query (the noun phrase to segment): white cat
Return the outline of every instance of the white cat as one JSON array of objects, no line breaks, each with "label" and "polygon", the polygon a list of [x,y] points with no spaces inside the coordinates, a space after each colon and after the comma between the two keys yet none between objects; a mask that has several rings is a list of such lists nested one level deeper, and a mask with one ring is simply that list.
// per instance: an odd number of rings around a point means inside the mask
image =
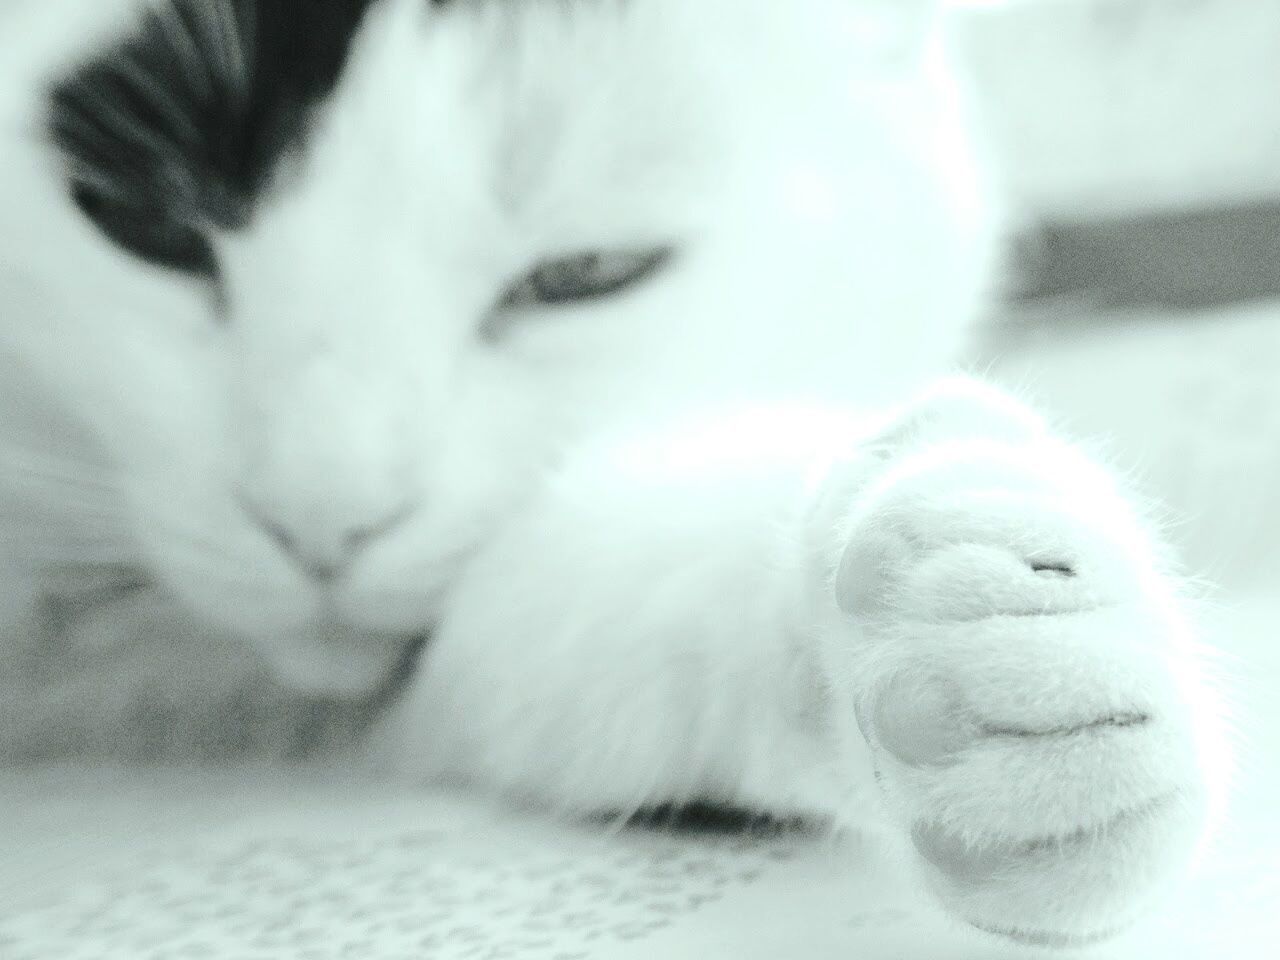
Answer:
[{"label": "white cat", "polygon": [[[380,710],[367,749],[402,775],[460,780],[576,813],[699,800],[862,827],[881,822],[911,843],[940,902],[974,925],[1037,943],[1079,942],[1122,926],[1186,860],[1199,834],[1218,741],[1192,644],[1156,547],[1115,482],[1006,395],[950,373],[993,283],[1000,216],[931,4],[925,0],[453,0],[160,0],[36,0],[9,5],[0,60],[0,336],[6,381],[1,454],[10,666],[5,722],[48,737],[61,710],[98,729],[149,718],[156,738],[184,711],[262,684],[256,650],[287,688]],[[43,701],[31,692],[60,669],[76,680]]]}]

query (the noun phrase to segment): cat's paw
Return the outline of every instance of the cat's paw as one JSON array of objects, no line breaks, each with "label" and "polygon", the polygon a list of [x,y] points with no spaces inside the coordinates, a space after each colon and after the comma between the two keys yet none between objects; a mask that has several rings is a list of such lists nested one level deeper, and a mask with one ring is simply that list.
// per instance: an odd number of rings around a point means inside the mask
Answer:
[{"label": "cat's paw", "polygon": [[1181,872],[1201,832],[1204,804],[1203,745],[1197,742],[1199,688],[1191,641],[1144,534],[1103,471],[1041,434],[1014,440],[964,439],[926,443],[894,462],[862,497],[844,532],[833,584],[839,609],[855,626],[833,650],[832,672],[845,686],[860,733],[870,747],[889,810],[909,835],[928,883],[946,907],[976,926],[1032,942],[1063,945],[1100,937],[1126,924],[1168,878]]}]

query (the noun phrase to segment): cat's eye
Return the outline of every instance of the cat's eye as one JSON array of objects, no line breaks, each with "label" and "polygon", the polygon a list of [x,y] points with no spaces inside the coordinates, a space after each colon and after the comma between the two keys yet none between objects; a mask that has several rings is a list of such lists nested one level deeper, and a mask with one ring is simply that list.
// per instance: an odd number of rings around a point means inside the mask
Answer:
[{"label": "cat's eye", "polygon": [[78,208],[105,236],[130,254],[149,263],[186,273],[213,282],[217,280],[218,264],[213,247],[207,236],[197,228],[174,219],[163,209],[114,201],[83,183],[73,183],[72,197]]},{"label": "cat's eye", "polygon": [[544,261],[508,290],[502,306],[515,307],[539,304],[553,306],[603,298],[616,294],[653,276],[672,259],[672,247],[664,246],[636,251],[590,252]]}]

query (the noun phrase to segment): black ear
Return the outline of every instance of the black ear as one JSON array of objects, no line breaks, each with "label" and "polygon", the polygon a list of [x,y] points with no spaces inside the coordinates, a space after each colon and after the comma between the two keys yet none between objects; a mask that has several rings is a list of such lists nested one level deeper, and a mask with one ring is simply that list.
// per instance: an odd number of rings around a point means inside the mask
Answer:
[{"label": "black ear", "polygon": [[208,257],[191,235],[192,225],[243,226],[253,201],[266,189],[282,157],[303,145],[312,110],[331,93],[345,67],[351,45],[372,0],[165,0],[145,5],[131,29],[53,83],[48,93],[47,134],[69,168],[73,199],[86,216],[122,247],[148,260],[183,269],[206,270]]}]

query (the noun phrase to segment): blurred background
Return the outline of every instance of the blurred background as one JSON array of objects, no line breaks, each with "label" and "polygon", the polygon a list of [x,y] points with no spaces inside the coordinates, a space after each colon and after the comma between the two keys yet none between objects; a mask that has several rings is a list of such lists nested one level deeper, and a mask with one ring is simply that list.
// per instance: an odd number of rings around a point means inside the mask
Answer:
[{"label": "blurred background", "polygon": [[1280,200],[1280,103],[1275,96],[1280,55],[1280,6],[1270,0],[952,0],[961,47],[981,91],[1015,186],[1034,213],[1052,221],[1072,221],[1200,210],[1224,210],[1272,204]]}]

